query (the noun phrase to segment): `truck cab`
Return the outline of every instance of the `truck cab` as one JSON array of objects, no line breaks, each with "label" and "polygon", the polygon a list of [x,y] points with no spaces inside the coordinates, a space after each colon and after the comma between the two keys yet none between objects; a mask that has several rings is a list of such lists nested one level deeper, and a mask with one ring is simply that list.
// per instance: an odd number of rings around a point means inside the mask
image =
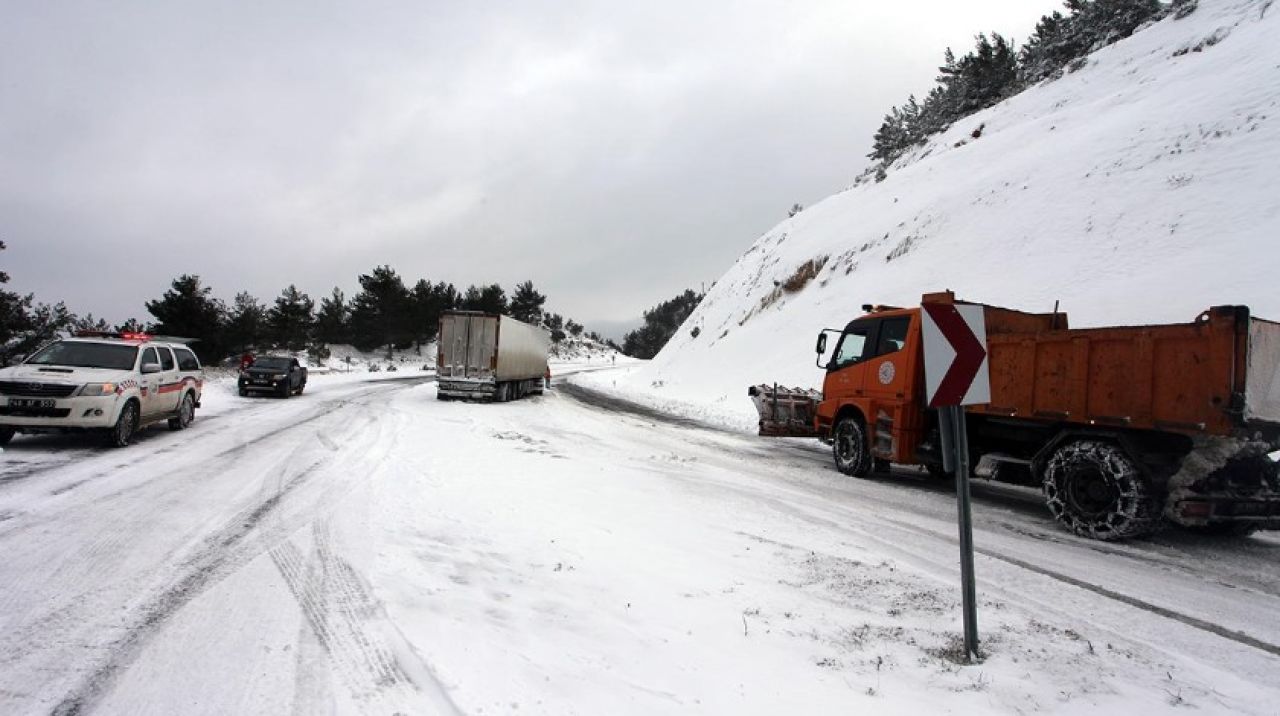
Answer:
[{"label": "truck cab", "polygon": [[828,353],[819,350],[819,366],[826,369],[823,385],[823,400],[818,404],[816,412],[818,432],[833,436],[838,423],[847,418],[860,421],[863,434],[871,440],[871,452],[876,460],[903,463],[912,462],[924,428],[925,418],[917,397],[923,389],[923,373],[919,309],[873,308],[868,314],[852,321],[841,331],[825,330],[819,339],[819,346],[825,348],[828,341],[834,340],[834,348]]}]

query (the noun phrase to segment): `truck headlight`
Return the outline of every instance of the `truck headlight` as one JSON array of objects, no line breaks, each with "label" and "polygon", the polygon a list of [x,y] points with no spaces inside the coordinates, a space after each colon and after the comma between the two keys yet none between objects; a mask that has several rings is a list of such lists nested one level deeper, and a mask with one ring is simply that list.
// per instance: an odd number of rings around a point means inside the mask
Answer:
[{"label": "truck headlight", "polygon": [[104,396],[114,394],[119,391],[117,384],[111,383],[91,383],[85,385],[78,391],[77,395],[88,397]]},{"label": "truck headlight", "polygon": [[285,374],[273,374],[272,378],[277,381],[285,379],[288,376]]}]

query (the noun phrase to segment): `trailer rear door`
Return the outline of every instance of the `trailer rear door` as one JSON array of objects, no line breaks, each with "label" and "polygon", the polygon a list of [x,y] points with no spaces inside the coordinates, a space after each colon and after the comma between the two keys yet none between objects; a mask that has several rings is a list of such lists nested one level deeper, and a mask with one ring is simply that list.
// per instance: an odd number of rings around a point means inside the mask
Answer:
[{"label": "trailer rear door", "polygon": [[439,371],[440,377],[483,379],[492,377],[497,344],[497,317],[480,314],[459,314],[446,314],[441,323],[440,348],[443,358]]}]

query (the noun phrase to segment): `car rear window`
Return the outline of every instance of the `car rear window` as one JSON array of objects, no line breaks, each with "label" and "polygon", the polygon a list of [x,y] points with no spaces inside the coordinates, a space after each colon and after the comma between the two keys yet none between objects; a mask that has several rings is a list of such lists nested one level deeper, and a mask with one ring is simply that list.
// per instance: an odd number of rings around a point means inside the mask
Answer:
[{"label": "car rear window", "polygon": [[187,349],[179,348],[175,350],[180,371],[196,371],[200,370],[200,364],[194,353]]}]

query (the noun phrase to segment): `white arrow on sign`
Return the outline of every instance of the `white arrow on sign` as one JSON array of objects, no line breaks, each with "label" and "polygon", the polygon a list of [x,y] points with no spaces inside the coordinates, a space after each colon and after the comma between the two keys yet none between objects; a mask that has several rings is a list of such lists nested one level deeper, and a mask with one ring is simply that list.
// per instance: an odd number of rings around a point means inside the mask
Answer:
[{"label": "white arrow on sign", "polygon": [[980,305],[959,305],[948,303],[923,303],[922,308],[922,329],[924,345],[926,392],[929,407],[981,404],[990,403],[990,386],[984,308]]}]

